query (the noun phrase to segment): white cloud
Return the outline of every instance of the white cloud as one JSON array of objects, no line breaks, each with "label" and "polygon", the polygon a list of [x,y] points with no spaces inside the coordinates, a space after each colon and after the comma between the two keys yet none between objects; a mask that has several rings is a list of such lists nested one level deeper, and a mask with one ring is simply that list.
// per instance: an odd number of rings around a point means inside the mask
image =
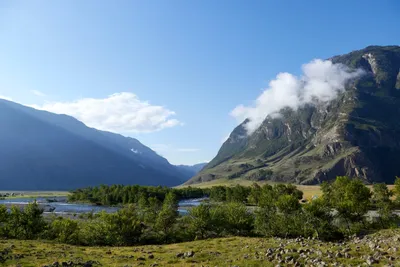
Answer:
[{"label": "white cloud", "polygon": [[33,107],[39,109],[59,114],[66,114],[74,117],[91,127],[102,130],[121,133],[140,133],[153,132],[183,124],[177,120],[171,117],[176,116],[174,112],[162,106],[158,106],[152,105],[145,101],[142,101],[133,93],[124,92],[113,94],[103,99],[85,98],[70,102],[59,102],[47,103],[41,106],[35,105]]},{"label": "white cloud", "polygon": [[331,61],[316,59],[302,66],[303,76],[297,77],[289,73],[279,73],[276,78],[269,83],[269,87],[264,90],[262,94],[258,97],[253,105],[248,107],[241,105],[237,106],[230,114],[242,123],[247,117],[250,121],[246,125],[249,135],[258,128],[268,115],[279,115],[279,111],[285,107],[289,107],[295,110],[305,104],[316,101],[325,102],[330,101],[337,97],[338,93],[344,91],[346,83],[350,80],[363,74],[363,70],[351,70],[343,64],[333,64]]},{"label": "white cloud", "polygon": [[9,100],[7,101],[12,101],[12,98],[1,95],[0,94],[0,99]]},{"label": "white cloud", "polygon": [[40,91],[36,90],[31,90],[30,92],[35,95],[41,97],[45,97],[48,96],[44,93]]}]

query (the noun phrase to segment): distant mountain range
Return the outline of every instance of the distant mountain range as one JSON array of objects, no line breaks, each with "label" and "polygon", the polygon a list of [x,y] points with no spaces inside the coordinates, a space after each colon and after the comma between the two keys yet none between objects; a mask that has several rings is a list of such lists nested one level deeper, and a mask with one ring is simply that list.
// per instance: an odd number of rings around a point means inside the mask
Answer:
[{"label": "distant mountain range", "polygon": [[190,165],[176,165],[178,168],[182,170],[187,172],[190,177],[194,176],[202,170],[207,164],[208,163],[198,163],[200,164]]},{"label": "distant mountain range", "polygon": [[302,184],[316,184],[326,180],[331,180],[340,175],[359,178],[367,183],[382,182],[393,183],[395,176],[400,176],[400,46],[369,46],[367,48],[331,58],[330,62],[343,64],[352,70],[362,69],[365,74],[350,81],[336,99],[328,103],[320,103],[303,105],[296,110],[285,108],[281,110],[279,116],[266,116],[263,122],[250,134],[246,128],[249,119],[236,127],[222,146],[214,159],[197,175],[186,183],[191,184],[223,178],[257,180],[267,180],[279,182],[290,182]]},{"label": "distant mountain range", "polygon": [[112,133],[98,130],[91,128],[74,118],[66,115],[60,115],[38,110],[5,100],[0,99],[0,190],[65,190],[103,184],[128,184],[151,185],[173,186],[181,184],[195,174],[192,170],[172,165],[164,158],[135,139]]}]

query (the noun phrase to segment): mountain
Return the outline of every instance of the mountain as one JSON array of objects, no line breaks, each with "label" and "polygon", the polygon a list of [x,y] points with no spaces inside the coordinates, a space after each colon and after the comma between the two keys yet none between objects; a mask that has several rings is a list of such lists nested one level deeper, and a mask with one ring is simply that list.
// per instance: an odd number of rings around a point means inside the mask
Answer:
[{"label": "mountain", "polygon": [[59,115],[31,108],[8,101],[0,99],[0,190],[64,190],[87,186],[103,184],[132,184],[174,186],[180,184],[190,178],[191,176],[172,165],[165,159],[135,139],[112,133],[90,128],[74,118],[66,115]]},{"label": "mountain", "polygon": [[196,176],[186,183],[190,184],[222,178],[237,178],[255,180],[266,180],[304,184],[314,184],[333,179],[340,174],[352,177],[359,177],[367,183],[380,182],[392,183],[396,175],[400,176],[400,46],[370,46],[369,47],[343,55],[330,58],[333,63],[341,63],[353,69],[363,69],[365,74],[351,81],[337,98],[330,102],[304,105],[295,111],[289,108],[282,109],[279,116],[267,116],[262,124],[249,136],[245,127],[249,121],[247,120],[234,129],[227,141],[223,144],[215,158]]},{"label": "mountain", "polygon": [[194,176],[202,170],[207,164],[208,163],[198,163],[200,164],[190,165],[176,165],[179,169],[186,173],[188,173],[189,176],[192,177]]}]

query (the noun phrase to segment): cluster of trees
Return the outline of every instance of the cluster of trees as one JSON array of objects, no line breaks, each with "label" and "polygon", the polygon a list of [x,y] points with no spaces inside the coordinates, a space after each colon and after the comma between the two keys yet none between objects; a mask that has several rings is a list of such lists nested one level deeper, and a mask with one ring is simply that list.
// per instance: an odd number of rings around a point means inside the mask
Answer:
[{"label": "cluster of trees", "polygon": [[[133,185],[133,186],[114,185],[110,186],[103,185],[96,187],[89,187],[72,191],[69,197],[69,202],[88,202],[103,205],[136,204],[143,198],[154,198],[162,202],[168,193],[172,192],[180,200],[185,199],[209,197],[211,201],[224,202],[241,202],[251,204],[256,204],[253,199],[249,197],[254,189],[249,187],[238,185],[233,187],[219,186],[205,189],[188,187],[182,188],[172,188],[157,186],[159,187]],[[288,188],[296,189],[294,185],[289,185]],[[286,186],[280,185],[281,189]],[[299,190],[298,194],[302,194]]]},{"label": "cluster of trees", "polygon": [[167,194],[171,192],[175,194],[178,199],[201,198],[208,195],[206,191],[202,189],[189,187],[185,188],[177,189],[166,187],[162,187],[131,185],[123,186],[125,185],[114,185],[110,186],[104,185],[94,187],[89,187],[72,191],[69,197],[69,201],[74,202],[88,202],[103,205],[133,204],[138,203],[141,198],[155,198],[159,201],[164,201]]},{"label": "cluster of trees", "polygon": [[[70,244],[89,245],[113,245],[160,244],[234,235],[245,236],[314,237],[326,240],[331,240],[369,230],[397,227],[400,221],[393,211],[395,207],[400,201],[400,179],[397,179],[394,190],[390,191],[385,184],[375,184],[372,191],[359,180],[339,176],[334,182],[322,184],[322,197],[303,204],[299,201],[302,197],[302,192],[292,185],[268,185],[260,186],[256,184],[249,188],[239,187],[228,188],[216,187],[209,191],[210,196],[220,196],[216,202],[208,202],[189,210],[186,216],[178,216],[178,201],[180,196],[173,190],[169,190],[161,196],[141,193],[134,204],[128,204],[115,213],[89,214],[83,218],[75,219],[58,217],[44,218],[38,204],[31,203],[22,210],[14,206],[9,212],[4,206],[0,206],[0,236],[6,238],[28,239],[42,238]],[[371,210],[380,216],[368,216]],[[147,191],[154,193],[160,189],[152,188]],[[256,206],[250,207],[245,203],[250,203]],[[247,198],[240,197],[241,194]]]}]

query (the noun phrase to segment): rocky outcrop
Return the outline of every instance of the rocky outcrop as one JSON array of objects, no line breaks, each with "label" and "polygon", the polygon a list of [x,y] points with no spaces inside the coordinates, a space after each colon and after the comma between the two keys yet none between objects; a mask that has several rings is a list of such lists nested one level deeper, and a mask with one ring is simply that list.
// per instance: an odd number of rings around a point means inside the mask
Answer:
[{"label": "rocky outcrop", "polygon": [[[400,152],[400,85],[400,47],[396,46],[383,47],[372,46],[345,55],[332,57],[331,62],[344,64],[351,68],[363,68],[364,76],[351,81],[347,86],[345,91],[334,100],[328,103],[316,103],[302,107],[297,110],[283,109],[278,117],[267,117],[257,130],[250,135],[244,135],[246,120],[234,130],[228,140],[224,143],[215,159],[197,176],[188,183],[202,182],[223,177],[231,177],[249,179],[256,177],[278,181],[313,184],[332,179],[339,175],[357,177],[368,183],[384,181],[390,183],[400,174],[400,166],[397,159]],[[263,170],[273,174],[267,177],[259,175]],[[240,168],[245,163],[255,167],[247,169]]]}]

